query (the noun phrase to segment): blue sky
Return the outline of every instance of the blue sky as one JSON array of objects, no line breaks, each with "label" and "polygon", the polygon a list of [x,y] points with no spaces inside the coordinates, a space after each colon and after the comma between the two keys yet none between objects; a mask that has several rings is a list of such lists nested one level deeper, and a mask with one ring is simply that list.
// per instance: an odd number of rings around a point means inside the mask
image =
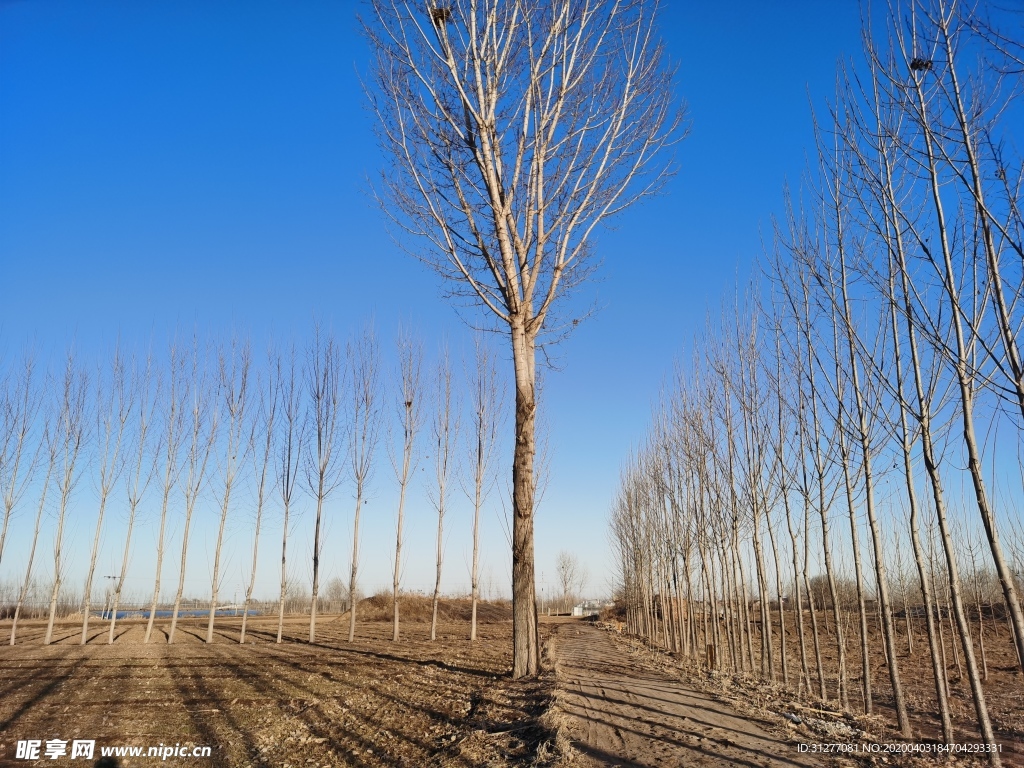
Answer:
[{"label": "blue sky", "polygon": [[[134,349],[161,343],[178,327],[196,327],[214,336],[246,331],[260,348],[267,337],[306,339],[314,314],[329,320],[342,336],[372,315],[386,347],[401,319],[417,327],[431,349],[445,336],[457,352],[470,352],[469,332],[441,297],[436,277],[393,247],[371,195],[372,180],[382,166],[359,81],[367,55],[352,2],[33,2],[0,2],[0,348],[9,352],[31,342],[45,358],[73,341],[86,357],[101,355],[118,336]],[[554,556],[562,548],[578,553],[590,572],[590,592],[602,592],[611,575],[605,525],[620,465],[631,446],[641,440],[652,404],[675,358],[738,281],[746,281],[786,184],[798,182],[811,141],[809,97],[819,103],[833,92],[837,59],[859,51],[858,4],[804,1],[708,3],[666,1],[661,26],[669,52],[679,66],[678,93],[689,105],[690,135],[678,148],[679,172],[661,197],[625,214],[597,238],[602,267],[586,295],[602,307],[560,350],[560,370],[545,375],[545,412],[550,421],[551,480],[537,519],[537,571],[553,582]],[[362,554],[365,582],[372,587],[387,581],[393,485],[382,461]],[[499,583],[508,567],[504,540],[492,511],[484,552]],[[347,568],[348,491],[342,491],[333,526],[339,575]],[[450,588],[465,583],[465,541],[457,530],[449,541]],[[432,553],[425,543],[407,569],[411,587],[428,584]],[[245,560],[246,522],[233,521],[236,566]],[[433,526],[423,501],[411,535],[429,536]],[[9,579],[18,557],[11,551],[0,576]],[[267,585],[273,585],[272,556],[266,564]],[[116,518],[107,536],[116,540]],[[16,526],[30,527],[25,513]]]}]

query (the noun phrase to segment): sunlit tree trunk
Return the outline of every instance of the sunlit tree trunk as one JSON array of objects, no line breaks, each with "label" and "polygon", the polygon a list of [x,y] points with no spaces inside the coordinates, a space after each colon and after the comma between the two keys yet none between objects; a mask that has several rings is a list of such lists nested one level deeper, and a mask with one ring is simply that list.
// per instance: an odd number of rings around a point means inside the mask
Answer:
[{"label": "sunlit tree trunk", "polygon": [[400,329],[397,343],[399,362],[400,399],[398,411],[402,429],[401,457],[400,462],[392,452],[391,460],[399,485],[399,498],[396,519],[396,539],[393,578],[393,642],[398,642],[400,635],[399,598],[401,579],[405,505],[408,486],[415,471],[419,456],[416,450],[416,436],[423,422],[422,363],[423,354],[421,344],[408,330]]}]

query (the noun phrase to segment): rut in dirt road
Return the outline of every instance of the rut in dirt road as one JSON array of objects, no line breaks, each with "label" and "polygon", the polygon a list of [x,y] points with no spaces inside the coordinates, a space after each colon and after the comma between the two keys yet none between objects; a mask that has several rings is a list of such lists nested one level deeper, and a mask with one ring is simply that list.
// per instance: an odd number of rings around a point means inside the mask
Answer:
[{"label": "rut in dirt road", "polygon": [[574,746],[595,766],[642,766],[646,768],[666,768],[670,766],[752,766],[778,768],[819,765],[810,756],[798,754],[794,746],[768,734],[757,724],[704,693],[657,672],[639,669],[631,663],[626,652],[604,631],[583,623],[561,626],[553,642],[562,709],[572,718],[570,731]]}]

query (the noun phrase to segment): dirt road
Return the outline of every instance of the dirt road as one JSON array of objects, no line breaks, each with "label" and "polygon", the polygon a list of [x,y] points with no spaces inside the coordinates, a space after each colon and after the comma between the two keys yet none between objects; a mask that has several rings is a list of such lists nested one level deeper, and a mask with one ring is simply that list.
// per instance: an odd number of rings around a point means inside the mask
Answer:
[{"label": "dirt road", "polygon": [[728,706],[659,672],[639,669],[607,632],[581,622],[561,625],[553,639],[561,707],[570,716],[573,744],[594,766],[642,766],[652,768],[683,766],[752,766],[778,768],[818,765],[809,756],[798,754],[794,746],[771,736],[756,723],[734,712]]}]

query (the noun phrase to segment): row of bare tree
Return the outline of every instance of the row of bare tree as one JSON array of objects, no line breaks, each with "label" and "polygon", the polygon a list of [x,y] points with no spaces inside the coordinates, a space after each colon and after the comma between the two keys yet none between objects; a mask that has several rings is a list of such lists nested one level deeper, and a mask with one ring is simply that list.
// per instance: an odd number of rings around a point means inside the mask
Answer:
[{"label": "row of bare tree", "polygon": [[[998,586],[998,615],[1005,615],[1020,671],[1024,671],[1024,614],[1021,607],[1020,448],[1024,425],[1024,359],[1019,341],[1024,315],[1024,218],[1021,207],[1024,172],[1010,140],[1020,117],[1021,51],[1008,27],[1020,19],[949,0],[908,0],[865,22],[863,67],[840,66],[836,97],[816,120],[816,159],[799,200],[788,199],[786,219],[777,223],[762,283],[707,331],[656,412],[649,438],[625,469],[612,523],[631,629],[690,655],[794,683],[798,691],[850,705],[847,637],[858,639],[860,704],[873,712],[871,647],[880,644],[898,729],[909,738],[913,729],[901,672],[895,605],[900,592],[907,622],[915,613],[924,620],[942,738],[954,741],[944,632],[968,679],[981,738],[995,742],[983,685],[984,626],[979,574],[991,571]],[[984,552],[956,533],[981,529]],[[823,665],[824,643],[834,643],[834,676]],[[786,636],[796,630],[799,660],[789,659]],[[969,607],[973,592],[978,622],[973,627]],[[904,557],[913,559],[913,578],[904,570]]]},{"label": "row of bare tree", "polygon": [[[88,640],[97,561],[104,535],[122,542],[119,573],[112,581],[107,642],[114,642],[118,611],[136,541],[132,538],[143,509],[159,520],[153,557],[155,576],[144,642],[151,640],[161,595],[169,520],[181,526],[180,566],[167,637],[173,643],[189,569],[190,536],[199,515],[215,515],[217,535],[213,551],[206,642],[212,642],[220,589],[224,580],[224,544],[228,518],[242,515],[251,527],[252,563],[244,589],[240,641],[244,643],[266,513],[272,506],[280,510],[282,526],[277,642],[282,641],[289,580],[288,544],[299,490],[308,494],[314,510],[309,640],[315,642],[325,514],[329,499],[347,479],[355,501],[348,595],[358,594],[360,520],[379,459],[382,435],[398,487],[394,560],[394,640],[398,640],[406,496],[415,470],[424,453],[434,461],[435,477],[427,492],[438,518],[432,639],[435,635],[444,549],[444,525],[453,483],[458,482],[473,503],[472,639],[476,639],[476,606],[479,596],[480,512],[495,480],[496,440],[504,405],[494,357],[480,336],[465,381],[458,381],[447,349],[442,349],[432,381],[425,376],[422,343],[406,329],[398,333],[396,370],[386,383],[378,340],[370,324],[343,345],[333,333],[316,324],[309,346],[269,350],[264,360],[254,361],[250,344],[236,339],[220,344],[173,340],[162,361],[152,354],[135,358],[118,348],[107,361],[93,367],[69,353],[58,376],[40,372],[31,354],[0,370],[0,563],[4,562],[10,524],[20,516],[31,526],[23,579],[14,599],[9,643],[14,644],[25,601],[34,589],[43,519],[55,514],[50,609],[43,643],[50,643],[67,569],[65,534],[70,524],[95,525],[81,603],[81,644]],[[357,605],[352,600],[347,638],[355,639]],[[469,426],[462,431],[463,392]],[[118,510],[113,526],[108,511]]]}]

